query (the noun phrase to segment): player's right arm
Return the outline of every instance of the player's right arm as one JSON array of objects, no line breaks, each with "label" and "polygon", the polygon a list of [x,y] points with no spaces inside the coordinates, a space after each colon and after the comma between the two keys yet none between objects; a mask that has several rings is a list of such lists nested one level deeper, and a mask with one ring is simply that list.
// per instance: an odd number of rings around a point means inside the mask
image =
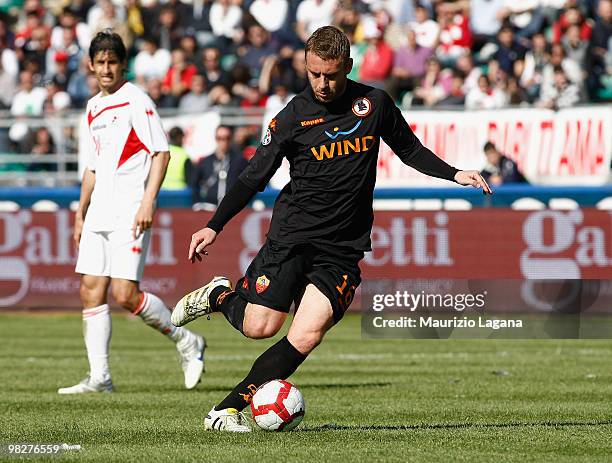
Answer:
[{"label": "player's right arm", "polygon": [[192,235],[188,256],[193,263],[195,259],[202,260],[201,254],[206,254],[205,248],[214,243],[217,235],[230,220],[236,215],[248,204],[258,191],[263,191],[271,178],[280,165],[291,140],[291,119],[286,116],[291,112],[285,108],[270,124],[265,135],[255,154],[245,169],[220,203],[214,215],[205,227]]},{"label": "player's right arm", "polygon": [[78,249],[82,232],[84,220],[90,203],[92,194],[95,184],[95,173],[87,167],[85,169],[82,180],[80,195],[79,205],[75,215],[73,238],[77,249]]}]

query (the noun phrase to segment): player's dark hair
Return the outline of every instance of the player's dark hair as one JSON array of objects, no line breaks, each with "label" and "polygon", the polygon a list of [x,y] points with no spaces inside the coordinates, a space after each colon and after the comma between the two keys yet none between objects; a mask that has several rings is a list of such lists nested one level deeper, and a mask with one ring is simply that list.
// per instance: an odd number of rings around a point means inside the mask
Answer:
[{"label": "player's dark hair", "polygon": [[317,29],[307,40],[305,46],[305,55],[309,52],[313,53],[324,60],[332,60],[341,59],[346,63],[350,58],[350,43],[346,35],[339,29],[333,26],[324,26]]},{"label": "player's dark hair", "polygon": [[93,62],[96,55],[100,52],[110,51],[115,53],[120,62],[124,62],[127,56],[127,52],[124,44],[120,36],[111,29],[105,29],[104,31],[98,32],[90,44],[89,53],[90,60]]},{"label": "player's dark hair", "polygon": [[488,141],[487,141],[484,146],[483,149],[484,152],[488,152],[491,151],[496,150],[496,148],[494,144],[492,142]]}]

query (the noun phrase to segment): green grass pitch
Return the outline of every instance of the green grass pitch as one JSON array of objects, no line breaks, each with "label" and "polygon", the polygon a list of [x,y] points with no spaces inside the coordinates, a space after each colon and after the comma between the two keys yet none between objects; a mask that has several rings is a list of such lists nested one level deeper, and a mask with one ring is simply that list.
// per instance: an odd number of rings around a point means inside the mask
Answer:
[{"label": "green grass pitch", "polygon": [[[192,327],[208,337],[207,372],[196,391],[183,391],[181,373],[173,344],[137,320],[117,313],[114,317],[111,365],[116,394],[58,397],[55,389],[80,381],[87,370],[79,315],[0,315],[0,443],[19,442],[80,444],[83,450],[66,453],[49,461],[157,462],[324,461],[522,461],[609,461],[612,457],[612,343],[608,341],[361,340],[359,316],[346,316],[292,378],[306,397],[306,417],[295,432],[277,434],[260,431],[245,436],[203,431],[203,416],[245,374],[255,357],[274,341],[251,341],[234,332],[221,317],[194,322]],[[0,455],[0,461],[15,461]]]}]

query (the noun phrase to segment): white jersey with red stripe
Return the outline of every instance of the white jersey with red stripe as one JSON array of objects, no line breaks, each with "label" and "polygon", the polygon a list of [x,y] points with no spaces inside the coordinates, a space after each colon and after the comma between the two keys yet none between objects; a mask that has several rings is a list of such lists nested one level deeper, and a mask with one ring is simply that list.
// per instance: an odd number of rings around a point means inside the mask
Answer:
[{"label": "white jersey with red stripe", "polygon": [[168,142],[154,103],[143,91],[127,81],[115,93],[104,96],[101,92],[89,100],[86,109],[89,129],[88,144],[88,168],[95,173],[95,184],[90,203],[85,219],[84,228],[93,231],[112,231],[131,226],[143,198],[146,183],[151,165],[152,156],[157,152],[168,151]]}]

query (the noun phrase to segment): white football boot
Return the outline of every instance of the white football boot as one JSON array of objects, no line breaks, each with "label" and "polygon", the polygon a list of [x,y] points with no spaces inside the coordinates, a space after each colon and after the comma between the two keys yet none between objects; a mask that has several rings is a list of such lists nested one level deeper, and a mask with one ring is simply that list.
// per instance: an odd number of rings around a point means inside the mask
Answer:
[{"label": "white football boot", "polygon": [[213,289],[220,286],[224,286],[231,290],[232,286],[230,280],[222,276],[216,276],[206,285],[196,290],[189,293],[179,300],[173,310],[171,317],[171,322],[176,326],[182,326],[204,315],[208,315],[212,312],[209,300],[209,295]]},{"label": "white football boot", "polygon": [[109,376],[106,380],[100,381],[94,380],[88,376],[79,383],[73,386],[58,389],[58,394],[73,394],[96,393],[109,393],[113,392],[113,385]]},{"label": "white football boot", "polygon": [[200,381],[202,375],[205,370],[204,366],[204,351],[206,347],[206,340],[201,336],[186,330],[185,337],[175,344],[180,357],[181,366],[183,370],[186,389],[193,389]]},{"label": "white football boot", "polygon": [[213,407],[204,420],[206,430],[210,430],[245,433],[246,432],[251,432],[251,428],[244,414],[236,409],[234,408],[229,408],[218,411]]}]

